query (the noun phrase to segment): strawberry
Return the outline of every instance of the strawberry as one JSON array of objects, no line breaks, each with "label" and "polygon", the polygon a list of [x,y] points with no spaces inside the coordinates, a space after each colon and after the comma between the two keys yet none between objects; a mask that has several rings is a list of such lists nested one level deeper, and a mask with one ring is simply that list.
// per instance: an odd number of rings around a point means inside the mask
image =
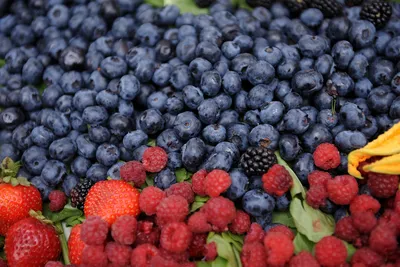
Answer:
[{"label": "strawberry", "polygon": [[92,216],[100,216],[111,225],[115,221],[117,217],[124,215],[132,215],[136,216],[140,213],[139,204],[139,191],[130,184],[121,180],[104,180],[96,183],[89,191],[86,197],[84,208],[85,217]]},{"label": "strawberry", "polygon": [[86,244],[82,241],[80,236],[81,232],[81,224],[79,224],[74,226],[71,230],[71,232],[68,241],[69,258],[71,263],[77,265],[81,264],[81,260],[83,249],[85,248]]},{"label": "strawberry", "polygon": [[45,223],[33,217],[29,217],[21,220],[12,225],[7,232],[5,243],[5,252],[8,262],[9,267],[42,267],[49,261],[57,261],[61,252],[61,245],[55,228],[51,225]]}]

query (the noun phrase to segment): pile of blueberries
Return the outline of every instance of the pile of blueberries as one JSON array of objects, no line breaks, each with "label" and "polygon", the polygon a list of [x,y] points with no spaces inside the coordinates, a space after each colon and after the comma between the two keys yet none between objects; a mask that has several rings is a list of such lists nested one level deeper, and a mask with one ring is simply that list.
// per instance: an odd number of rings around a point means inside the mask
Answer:
[{"label": "pile of blueberries", "polygon": [[[220,169],[229,171],[239,166],[240,156],[249,147],[255,147],[267,139],[271,149],[279,151],[283,159],[289,162],[301,180],[307,184],[307,175],[315,168],[311,154],[320,143],[334,143],[341,152],[342,160],[339,172],[347,172],[347,153],[361,147],[400,120],[400,21],[395,15],[384,29],[376,29],[371,22],[359,20],[360,7],[345,8],[345,16],[327,19],[318,9],[308,9],[293,17],[284,5],[276,3],[269,9],[258,7],[251,10],[237,9],[228,0],[220,0],[211,6],[209,14],[194,15],[189,13],[181,14],[177,6],[153,7],[140,0],[73,0],[25,1],[15,0],[0,20],[0,57],[6,62],[0,69],[0,160],[7,156],[22,162],[20,173],[38,187],[45,198],[52,189],[61,185],[67,195],[82,177],[96,182],[110,177],[118,179],[119,168],[124,161],[139,160],[149,144],[154,142],[168,152],[168,168],[160,172],[156,185],[164,189],[177,181],[173,170],[183,167],[190,171]],[[243,177],[243,172],[233,170],[233,183],[250,183],[250,188],[260,188],[260,177]]]}]

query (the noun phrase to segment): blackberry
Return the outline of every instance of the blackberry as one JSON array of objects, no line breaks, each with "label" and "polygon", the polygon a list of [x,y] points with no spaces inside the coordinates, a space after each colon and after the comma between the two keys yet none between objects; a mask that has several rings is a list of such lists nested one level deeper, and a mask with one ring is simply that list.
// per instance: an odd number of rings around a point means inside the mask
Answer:
[{"label": "blackberry", "polygon": [[390,3],[385,2],[381,0],[372,0],[374,1],[369,1],[365,3],[362,7],[360,14],[360,18],[364,20],[367,20],[374,24],[376,28],[383,28],[387,23],[390,19],[392,14],[392,7]]},{"label": "blackberry", "polygon": [[362,4],[364,1],[365,0],[345,0],[345,4],[350,7],[354,6],[358,6]]},{"label": "blackberry", "polygon": [[263,7],[268,8],[272,5],[272,1],[270,0],[246,0],[246,2],[249,6],[254,7],[259,7],[259,6]]},{"label": "blackberry", "polygon": [[300,13],[308,7],[306,0],[284,0],[284,4],[285,4],[292,14],[298,14]]},{"label": "blackberry", "polygon": [[248,148],[242,156],[240,162],[241,167],[242,167],[248,176],[258,176],[263,174],[267,172],[273,165],[277,163],[277,159],[273,151],[264,146],[257,147],[252,147]]},{"label": "blackberry", "polygon": [[71,201],[71,206],[73,207],[77,207],[78,209],[83,210],[86,197],[90,189],[94,184],[93,180],[87,179],[78,184],[72,189],[70,193]]},{"label": "blackberry", "polygon": [[335,0],[307,0],[309,7],[314,8],[316,8],[322,11],[325,17],[334,17],[338,16],[342,14],[343,7],[340,3]]},{"label": "blackberry", "polygon": [[216,1],[214,0],[195,0],[196,5],[201,8],[205,8],[208,7]]}]

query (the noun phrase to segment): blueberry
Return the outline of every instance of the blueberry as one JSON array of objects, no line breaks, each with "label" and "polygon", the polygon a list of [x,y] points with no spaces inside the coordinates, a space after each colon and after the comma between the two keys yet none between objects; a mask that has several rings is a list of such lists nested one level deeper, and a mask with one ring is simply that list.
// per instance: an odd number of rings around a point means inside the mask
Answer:
[{"label": "blueberry", "polygon": [[132,160],[141,161],[143,156],[144,151],[149,147],[147,145],[143,145],[139,147],[133,151],[132,156]]},{"label": "blueberry", "polygon": [[84,157],[80,156],[77,156],[72,162],[70,167],[73,174],[80,178],[81,178],[85,177],[88,169],[90,168],[92,164],[90,160]]},{"label": "blueberry", "polygon": [[342,131],[336,136],[335,137],[334,141],[339,150],[343,152],[348,153],[353,150],[360,148],[366,145],[367,144],[367,140],[364,134],[358,131]]},{"label": "blueberry", "polygon": [[113,136],[116,138],[122,139],[130,130],[133,130],[132,120],[118,113],[114,113],[109,119],[108,124],[108,128]]},{"label": "blueberry", "polygon": [[162,117],[160,112],[156,109],[148,109],[141,114],[139,118],[139,123],[142,131],[143,131],[147,134],[154,134],[164,129],[164,121]]},{"label": "blueberry", "polygon": [[387,114],[380,114],[375,117],[377,122],[379,131],[383,132],[389,130],[391,127],[393,123],[393,122]]},{"label": "blueberry", "polygon": [[170,187],[171,185],[177,183],[175,173],[168,168],[161,170],[156,176],[155,175],[154,182],[155,186],[161,189],[166,189]]},{"label": "blueberry", "polygon": [[279,141],[279,148],[280,154],[283,159],[287,161],[291,161],[295,159],[300,152],[301,150],[300,142],[297,136],[291,134],[282,135]]},{"label": "blueberry", "polygon": [[107,173],[107,177],[108,177],[114,180],[120,180],[120,168],[126,163],[122,162],[117,162],[108,169]]},{"label": "blueberry", "polygon": [[86,177],[94,182],[103,181],[101,180],[106,180],[107,176],[107,173],[108,169],[104,165],[97,163],[95,163],[89,168],[86,174]]},{"label": "blueberry", "polygon": [[85,89],[77,92],[74,96],[72,102],[75,109],[81,112],[85,110],[85,109],[95,105],[96,103],[96,92],[92,90],[90,90]]},{"label": "blueberry", "polygon": [[10,143],[5,143],[0,145],[1,150],[0,151],[0,160],[2,161],[7,157],[11,158],[12,160],[17,161],[20,159],[20,151],[14,146]]},{"label": "blueberry", "polygon": [[238,162],[240,156],[240,152],[238,148],[234,143],[228,142],[221,142],[215,146],[214,152],[218,153],[227,152],[232,158],[234,163],[237,162]]},{"label": "blueberry", "polygon": [[0,144],[2,144],[9,143],[12,137],[12,131],[8,130],[0,130]]},{"label": "blueberry", "polygon": [[175,170],[182,167],[182,158],[181,153],[175,152],[172,152],[168,153],[168,160],[167,167],[172,170]]},{"label": "blueberry", "polygon": [[20,150],[25,150],[29,147],[33,145],[33,143],[30,135],[33,129],[36,125],[33,121],[29,121],[19,125],[18,127],[14,129],[12,136],[12,140],[10,140],[14,146]]},{"label": "blueberry", "polygon": [[64,179],[62,183],[62,189],[65,194],[69,197],[70,197],[70,193],[73,188],[79,183],[79,178],[76,176],[72,174],[68,174]]},{"label": "blueberry", "polygon": [[358,49],[366,47],[372,45],[374,40],[376,31],[375,27],[371,22],[364,20],[355,20],[357,21],[352,21],[352,23],[348,33],[350,42]]},{"label": "blueberry", "polygon": [[300,19],[306,26],[311,27],[318,27],[322,22],[324,18],[324,16],[322,12],[319,9],[315,8],[310,8],[303,11],[300,16]]},{"label": "blueberry", "polygon": [[37,89],[31,86],[26,86],[21,89],[20,102],[21,106],[27,111],[31,111],[40,109],[42,105],[42,103],[39,92]]},{"label": "blueberry", "polygon": [[333,42],[342,40],[346,40],[348,37],[348,31],[351,25],[351,24],[348,18],[344,17],[338,17],[330,20],[326,33],[328,38],[332,40]]},{"label": "blueberry", "polygon": [[214,145],[224,141],[226,137],[226,129],[224,126],[217,124],[210,124],[212,125],[208,125],[203,129],[202,134],[203,138],[207,143],[214,144]]},{"label": "blueberry", "polygon": [[190,71],[188,67],[189,66],[183,65],[178,65],[180,66],[176,66],[171,74],[170,82],[173,87],[180,91],[181,90],[186,86],[192,83],[192,79]]},{"label": "blueberry", "polygon": [[254,190],[247,191],[244,195],[242,201],[243,209],[249,214],[256,217],[265,216],[273,211],[275,207],[275,201],[273,197],[259,189],[252,189]]},{"label": "blueberry", "polygon": [[269,124],[273,125],[277,123],[282,119],[285,108],[283,104],[281,102],[277,101],[272,101],[262,106],[260,113],[260,119],[262,123]]},{"label": "blueberry", "polygon": [[136,130],[136,131],[129,132],[128,134],[124,136],[123,141],[124,147],[128,149],[129,150],[134,150],[140,146],[146,144],[148,140],[148,138],[147,134],[140,130]]},{"label": "blueberry", "polygon": [[60,112],[65,115],[69,115],[74,111],[73,102],[73,97],[69,95],[62,95],[61,98],[60,96],[56,102],[56,110]]},{"label": "blueberry", "polygon": [[312,31],[304,24],[298,19],[295,19],[291,21],[290,22],[285,28],[287,34],[289,38],[296,42],[300,42],[299,41],[304,35],[308,35],[311,34]]},{"label": "blueberry", "polygon": [[263,84],[267,84],[271,82],[275,76],[275,70],[273,66],[267,62],[262,60],[261,60],[249,65],[246,71],[246,75],[248,80],[254,85]]},{"label": "blueberry", "polygon": [[258,110],[250,110],[246,112],[243,118],[243,122],[244,122],[249,125],[253,127],[258,125],[261,124],[260,113]]},{"label": "blueberry", "polygon": [[203,103],[204,97],[202,91],[198,88],[191,85],[187,85],[183,90],[183,96],[184,102],[187,107],[191,109],[197,109],[201,103],[202,101]]},{"label": "blueberry", "polygon": [[48,197],[50,193],[52,190],[43,180],[40,176],[34,176],[30,181],[30,183],[38,189],[40,193],[43,200],[48,200]]},{"label": "blueberry", "polygon": [[156,68],[153,75],[152,79],[153,83],[159,86],[165,86],[169,84],[169,80],[171,76],[173,69],[171,65],[167,63],[164,63],[157,67]]},{"label": "blueberry", "polygon": [[333,138],[327,127],[321,124],[316,124],[312,126],[301,136],[302,146],[306,152],[314,152],[314,151],[319,144],[324,143],[331,143],[333,140]]},{"label": "blueberry", "polygon": [[88,134],[81,134],[76,140],[76,146],[78,155],[82,156],[88,159],[91,159],[95,157],[97,148],[98,147],[97,144],[93,143],[90,139]]},{"label": "blueberry", "polygon": [[342,206],[343,207],[340,207],[335,211],[334,216],[335,222],[337,222],[341,219],[349,215],[347,210],[346,207]]},{"label": "blueberry", "polygon": [[358,80],[362,78],[366,75],[369,64],[368,60],[364,55],[360,54],[356,54],[352,60],[349,65],[349,69],[348,70],[350,77],[356,80]]},{"label": "blueberry", "polygon": [[22,78],[26,83],[31,84],[36,84],[40,82],[44,68],[42,64],[38,59],[34,58],[30,58],[24,65],[22,71]]},{"label": "blueberry", "polygon": [[55,138],[55,137],[52,131],[44,126],[38,126],[34,128],[33,127],[31,134],[30,133],[30,138],[32,141],[34,145],[45,148],[49,147]]},{"label": "blueberry", "polygon": [[310,123],[309,118],[308,118],[306,113],[299,109],[291,109],[284,115],[283,119],[285,130],[291,132],[295,134],[301,134],[305,132],[309,127]]},{"label": "blueberry", "polygon": [[193,37],[186,37],[185,39],[181,40],[180,41],[176,47],[176,54],[179,59],[186,63],[188,63],[193,60],[196,56],[197,39]]},{"label": "blueberry", "polygon": [[366,99],[372,90],[373,86],[373,85],[369,79],[367,78],[362,78],[356,82],[354,88],[354,94],[358,97]]},{"label": "blueberry", "polygon": [[188,25],[193,25],[195,16],[191,13],[183,13],[179,15],[176,20],[175,23],[177,26]]},{"label": "blueberry", "polygon": [[240,46],[234,42],[232,41],[226,41],[228,42],[224,42],[221,48],[222,53],[226,58],[231,59],[238,55],[240,52]]},{"label": "blueberry", "polygon": [[339,118],[338,120],[338,115],[333,113],[331,109],[322,109],[318,114],[317,119],[317,123],[319,123],[330,129],[331,129],[337,125]]},{"label": "blueberry", "polygon": [[219,169],[223,170],[228,171],[232,168],[233,160],[230,154],[226,152],[212,152],[207,158],[204,162],[204,163],[201,167],[201,169],[206,169],[207,171],[211,171],[215,169]]},{"label": "blueberry", "polygon": [[270,142],[269,148],[273,149],[273,150],[277,148],[278,146],[279,136],[279,132],[272,126],[268,124],[263,124],[255,127],[251,130],[248,139],[249,137],[249,142],[251,146],[258,146],[260,141],[268,139],[271,143]]},{"label": "blueberry", "polygon": [[168,98],[168,97],[165,93],[158,91],[159,92],[155,92],[150,95],[147,100],[147,104],[148,108],[156,109],[162,112],[166,109],[166,105]]},{"label": "blueberry", "polygon": [[339,95],[340,96],[344,96],[348,95],[353,92],[354,88],[354,82],[348,74],[344,72],[335,72],[331,75],[330,80]]},{"label": "blueberry", "polygon": [[348,173],[348,155],[345,153],[340,153],[340,164],[337,168],[337,170],[340,174],[340,172],[346,174]]},{"label": "blueberry", "polygon": [[348,129],[353,130],[364,127],[365,123],[365,116],[361,109],[355,104],[350,103],[346,103],[345,105],[341,107],[339,115],[339,117],[341,121]]},{"label": "blueberry", "polygon": [[266,45],[259,46],[254,48],[254,53],[256,56],[258,60],[262,60],[267,62],[273,66],[275,67],[279,65],[281,62],[283,58],[283,54],[281,50],[276,47],[270,46]]},{"label": "blueberry", "polygon": [[116,56],[111,56],[113,57],[108,57],[101,61],[100,67],[101,69],[101,73],[106,77],[111,79],[120,77],[127,73],[127,65],[125,61],[121,58]]},{"label": "blueberry", "polygon": [[203,123],[207,124],[211,124],[217,122],[219,118],[220,114],[220,110],[217,103],[214,99],[206,99],[199,105],[198,110],[199,118]]},{"label": "blueberry", "polygon": [[64,163],[56,160],[49,160],[44,166],[44,167],[41,173],[41,177],[44,182],[50,187],[53,188],[57,186],[67,175],[67,171],[66,167]]},{"label": "blueberry", "polygon": [[303,70],[296,73],[293,79],[292,84],[293,89],[298,93],[300,93],[305,96],[308,96],[322,89],[323,83],[323,78],[321,74],[320,73],[313,70]]},{"label": "blueberry", "polygon": [[47,118],[45,118],[43,125],[50,129],[56,136],[63,136],[67,135],[70,131],[71,129],[71,125],[69,119],[63,114],[57,111],[53,111],[48,114]]},{"label": "blueberry", "polygon": [[[396,73],[398,74],[394,75],[393,80],[392,78],[391,85],[392,91],[398,95],[400,94],[400,73]],[[371,86],[372,88],[372,83]]]},{"label": "blueberry", "polygon": [[324,78],[325,78],[329,77],[333,70],[334,62],[334,61],[331,55],[325,54],[318,57],[315,62],[314,67],[317,72],[321,73]]},{"label": "blueberry", "polygon": [[354,56],[354,52],[353,47],[348,41],[344,40],[338,42],[332,47],[331,54],[337,67],[344,70],[348,67],[350,63]]},{"label": "blueberry", "polygon": [[250,127],[246,124],[242,123],[238,123],[236,124],[232,124],[227,127],[227,136],[226,136],[228,141],[236,145],[240,151],[244,151],[247,149],[248,145],[248,136]]},{"label": "blueberry", "polygon": [[400,97],[396,97],[398,98],[395,98],[391,105],[389,112],[390,117],[393,119],[399,119],[400,117]]},{"label": "blueberry", "polygon": [[368,47],[364,48],[360,50],[359,50],[357,54],[360,54],[366,57],[369,62],[370,63],[375,60],[375,59],[377,56],[375,49],[371,47]]},{"label": "blueberry", "polygon": [[58,139],[52,142],[49,147],[49,153],[52,158],[55,159],[62,161],[67,162],[72,160],[77,150],[77,147],[71,139],[67,137],[59,139]]},{"label": "blueberry", "polygon": [[385,86],[380,86],[382,87],[378,87],[371,91],[372,92],[368,95],[367,102],[368,106],[371,111],[378,113],[388,113],[392,103],[396,96],[391,92],[390,88],[389,88]]},{"label": "blueberry", "polygon": [[199,138],[191,138],[187,143],[183,145],[182,150],[182,162],[185,167],[189,170],[194,171],[196,171],[198,167],[202,164],[205,156],[206,150],[204,142]]},{"label": "blueberry", "polygon": [[[41,172],[44,166],[48,160],[47,155],[47,150],[43,148],[35,146],[33,146],[24,151],[22,155],[22,159],[21,160],[23,165],[31,174],[36,175],[40,175]],[[2,145],[2,150],[0,151],[5,151],[4,146],[6,145]],[[12,156],[12,153],[8,154]]]},{"label": "blueberry", "polygon": [[19,24],[20,25],[16,25],[11,33],[11,39],[16,45],[21,46],[28,45],[34,43],[35,39],[35,36],[30,26]]},{"label": "blueberry", "polygon": [[232,59],[231,64],[231,70],[235,71],[235,72],[239,73],[241,79],[245,79],[247,78],[246,73],[248,67],[253,64],[256,63],[256,58],[252,55],[248,53],[242,53]]},{"label": "blueberry", "polygon": [[226,193],[227,197],[232,200],[234,201],[242,197],[246,192],[247,187],[249,182],[248,178],[244,172],[240,169],[234,169],[228,174],[230,174],[231,180],[232,182]]},{"label": "blueberry", "polygon": [[161,38],[158,27],[150,23],[145,23],[140,26],[139,27],[136,32],[136,37],[143,45],[148,46],[154,46],[160,39]]},{"label": "blueberry", "polygon": [[315,169],[313,158],[312,154],[308,153],[303,153],[298,156],[295,160],[295,164],[293,166],[293,170],[296,174],[300,180],[303,185],[307,186],[308,184],[308,177],[309,173],[313,172]]},{"label": "blueberry", "polygon": [[45,71],[44,69],[43,78],[42,76],[44,82],[48,85],[54,84],[58,84],[58,83],[64,72],[64,70],[58,65],[51,65],[47,67],[46,67]]},{"label": "blueberry", "polygon": [[372,83],[378,86],[383,85],[390,84],[394,75],[395,75],[393,63],[391,61],[379,58],[372,62],[372,63],[369,69],[369,76],[370,78]]},{"label": "blueberry", "polygon": [[366,116],[365,125],[360,130],[365,136],[368,140],[371,140],[375,136],[378,131],[378,125],[377,121],[374,117],[370,116]]},{"label": "blueberry", "polygon": [[322,211],[327,214],[334,214],[338,207],[338,206],[328,199],[326,199],[325,205],[320,207],[321,211]]},{"label": "blueberry", "polygon": [[174,129],[180,138],[184,140],[187,140],[196,136],[200,133],[201,129],[201,123],[192,112],[187,112],[182,113],[178,115],[177,116],[174,123]]},{"label": "blueberry", "polygon": [[387,45],[385,50],[385,54],[387,58],[391,58],[394,60],[399,60],[400,58],[400,54],[399,50],[400,46],[400,36],[395,36],[397,37],[392,38],[388,44]]},{"label": "blueberry", "polygon": [[299,108],[302,106],[303,100],[301,96],[298,93],[294,92],[289,92],[283,99],[283,103],[288,110],[293,109]]},{"label": "blueberry", "polygon": [[222,84],[222,85],[225,92],[226,93],[230,95],[234,95],[240,91],[241,89],[241,79],[238,73],[237,73],[233,71],[228,71],[228,73],[227,71],[223,77]]},{"label": "blueberry", "polygon": [[58,99],[58,98],[62,96],[63,92],[61,88],[57,85],[51,85],[47,87],[46,87],[41,96],[43,106],[48,107],[53,107]]},{"label": "blueberry", "polygon": [[68,47],[64,49],[58,59],[60,66],[65,70],[75,70],[82,69],[83,66],[85,62],[84,52],[85,51],[77,47],[69,46]]},{"label": "blueberry", "polygon": [[88,124],[93,125],[99,125],[105,122],[108,118],[108,113],[106,109],[104,107],[100,106],[89,106],[83,110],[82,117],[84,121]]}]

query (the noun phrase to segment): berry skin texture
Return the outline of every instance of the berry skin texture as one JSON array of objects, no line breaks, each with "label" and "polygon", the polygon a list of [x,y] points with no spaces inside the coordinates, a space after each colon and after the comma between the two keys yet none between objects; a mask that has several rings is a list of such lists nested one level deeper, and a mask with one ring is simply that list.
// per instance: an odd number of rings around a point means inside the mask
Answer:
[{"label": "berry skin texture", "polygon": [[67,202],[67,198],[64,192],[63,192],[59,190],[53,190],[49,195],[50,204],[49,207],[51,211],[56,212],[62,210]]},{"label": "berry skin texture", "polygon": [[202,196],[206,196],[205,188],[205,184],[204,184],[206,176],[207,176],[207,171],[203,169],[202,169],[193,174],[192,179],[192,188],[195,194]]},{"label": "berry skin texture", "polygon": [[131,215],[124,215],[122,216],[117,218],[116,220],[111,227],[111,234],[114,240],[118,243],[122,245],[131,245],[135,242],[136,238],[137,230],[137,221],[135,217]]},{"label": "berry skin texture", "polygon": [[262,242],[263,242],[264,237],[265,233],[262,227],[257,223],[252,223],[248,232],[244,239],[245,243]]},{"label": "berry skin texture", "polygon": [[81,238],[84,243],[85,241],[85,244],[94,246],[98,245],[102,245],[105,241],[107,237],[109,231],[109,227],[108,223],[98,216],[91,216],[86,219],[82,225],[81,232]]},{"label": "berry skin texture", "polygon": [[356,212],[363,212],[370,211],[374,213],[375,214],[378,212],[381,207],[379,201],[372,197],[368,195],[364,194],[360,195],[357,195],[352,201],[349,208],[351,213],[352,214]]},{"label": "berry skin texture", "polygon": [[168,157],[167,153],[162,148],[158,147],[150,147],[145,150],[143,154],[142,161],[144,167],[146,171],[155,173],[160,171],[167,165]]},{"label": "berry skin texture", "polygon": [[293,181],[288,171],[282,166],[278,164],[275,164],[269,169],[267,173],[262,176],[263,187],[266,192],[272,195],[279,196],[281,196],[287,192],[291,187],[293,185]]},{"label": "berry skin texture", "polygon": [[183,253],[172,253],[162,248],[159,248],[159,252],[162,257],[167,260],[172,260],[178,263],[180,263],[188,261],[189,255],[188,251],[184,251]]},{"label": "berry skin texture", "polygon": [[394,202],[394,208],[397,213],[400,214],[400,190],[398,190],[395,197]]},{"label": "berry skin texture", "polygon": [[[61,262],[57,261],[49,261],[49,263],[48,261],[44,267],[62,267],[64,266]],[[1,262],[0,261],[0,266],[2,266]],[[4,265],[5,267],[8,265]]]},{"label": "berry skin texture", "polygon": [[143,221],[138,221],[137,233],[135,245],[138,245],[147,243],[155,245],[159,243],[160,230],[153,222],[149,221],[145,221],[141,220]]},{"label": "berry skin texture", "polygon": [[202,258],[204,254],[206,242],[207,240],[207,234],[193,234],[192,240],[190,245],[188,249],[190,257],[195,258]]},{"label": "berry skin texture", "polygon": [[189,246],[191,242],[192,237],[192,233],[186,224],[182,222],[174,222],[169,224],[168,224],[162,228],[160,238],[160,243],[161,247],[173,253],[180,253],[185,251]]},{"label": "berry skin texture", "polygon": [[370,234],[369,239],[369,244],[370,248],[376,252],[381,255],[386,256],[396,251],[397,245],[396,235],[396,231],[394,227],[392,225],[385,223],[381,223],[373,229]]},{"label": "berry skin texture", "polygon": [[351,262],[352,265],[359,264],[363,264],[364,266],[371,267],[378,267],[383,265],[384,263],[384,258],[380,255],[374,251],[367,247],[364,247],[357,250],[356,251],[352,257]]},{"label": "berry skin texture", "polygon": [[320,267],[319,263],[317,261],[312,255],[310,252],[306,251],[302,251],[291,259],[289,263],[289,267]]},{"label": "berry skin texture", "polygon": [[399,176],[395,175],[390,175],[374,173],[369,173],[368,175],[368,179],[367,184],[371,191],[371,195],[375,197],[382,198],[387,198],[391,197],[395,195],[398,189],[399,180]]},{"label": "berry skin texture", "polygon": [[208,261],[213,261],[218,256],[216,243],[214,242],[210,242],[212,243],[208,243],[205,247],[205,260]]},{"label": "berry skin texture", "polygon": [[339,238],[348,242],[352,242],[356,240],[360,235],[359,231],[354,226],[352,217],[348,216],[341,219],[336,223],[335,228],[335,236]]},{"label": "berry skin texture", "polygon": [[179,266],[179,264],[173,260],[171,259],[166,259],[159,254],[153,257],[152,258],[150,262],[150,266],[171,267]]},{"label": "berry skin texture", "polygon": [[139,197],[139,204],[140,210],[149,216],[156,214],[156,209],[162,199],[166,198],[166,193],[162,190],[154,186],[150,186],[143,189]]},{"label": "berry skin texture", "polygon": [[266,258],[267,260],[267,255],[264,246],[259,242],[245,242],[242,249],[240,257],[241,257],[241,261],[243,265],[243,267],[266,267],[267,265]]},{"label": "berry skin texture", "polygon": [[318,146],[314,152],[313,155],[314,162],[316,166],[324,170],[328,170],[337,168],[340,164],[340,154],[338,150],[333,144],[327,143],[323,143]]},{"label": "berry skin texture", "polygon": [[357,182],[355,178],[349,175],[340,175],[342,176],[337,176],[333,179],[328,181],[327,185],[328,195],[329,199],[336,204],[341,205],[348,205],[354,199],[358,192],[358,186]]},{"label": "berry skin texture", "polygon": [[378,1],[374,0],[376,1],[370,1],[364,4],[360,12],[360,18],[364,20],[367,20],[374,24],[376,28],[381,28],[385,26],[388,22],[390,19],[392,15],[392,6],[388,3],[382,1]]},{"label": "berry skin texture", "polygon": [[86,245],[81,239],[81,228],[82,224],[77,224],[79,225],[75,225],[71,230],[71,233],[68,242],[69,258],[72,264],[78,265],[81,264],[82,255],[83,249],[84,249]]},{"label": "berry skin texture", "polygon": [[306,200],[307,204],[314,208],[314,209],[318,209],[320,206],[324,206],[326,203],[326,199],[328,195],[327,191],[323,185],[315,185],[310,187],[306,194]]},{"label": "berry skin texture", "polygon": [[211,231],[212,230],[212,226],[207,222],[207,215],[203,212],[199,211],[190,216],[188,220],[188,226],[191,232],[196,233],[207,233]]},{"label": "berry skin texture", "polygon": [[181,196],[171,195],[171,196],[164,198],[156,208],[156,213],[157,221],[159,225],[164,225],[168,223],[177,222],[181,222],[185,220],[189,212],[189,208],[186,199]]},{"label": "berry skin texture", "polygon": [[250,216],[246,213],[240,210],[237,210],[236,215],[236,216],[232,222],[229,226],[229,229],[232,233],[242,235],[240,234],[245,234],[250,228],[251,223],[250,218]]},{"label": "berry skin texture", "polygon": [[120,178],[128,182],[133,182],[136,187],[139,187],[143,185],[146,179],[146,171],[144,167],[141,162],[135,161],[129,161],[122,165],[120,169]]},{"label": "berry skin texture", "polygon": [[321,265],[330,267],[331,266],[339,266],[345,262],[347,257],[347,251],[345,246],[343,242],[339,239],[335,237],[331,236],[326,236],[319,241],[315,246],[315,256],[318,261]]},{"label": "berry skin texture", "polygon": [[225,229],[228,225],[230,223],[235,219],[236,215],[236,209],[234,203],[230,200],[221,196],[212,198],[206,202],[206,203],[201,209],[201,211],[206,213],[207,217],[207,221],[217,228],[221,229]]},{"label": "berry skin texture", "polygon": [[227,190],[231,184],[231,179],[229,175],[230,174],[225,171],[221,170],[214,170],[207,174],[207,175],[204,181],[205,192],[208,196],[212,197],[216,197]]},{"label": "berry skin texture", "polygon": [[328,181],[332,179],[331,175],[327,172],[316,170],[315,170],[308,175],[308,180],[309,184],[311,187],[315,185],[323,185],[326,189],[327,183]]},{"label": "berry skin texture", "polygon": [[105,248],[105,252],[109,261],[114,264],[121,266],[126,266],[130,262],[131,252],[132,251],[131,247],[113,242],[108,242]]},{"label": "berry skin texture", "polygon": [[267,231],[267,236],[270,233],[282,233],[286,235],[286,236],[290,238],[290,240],[294,240],[295,236],[293,232],[287,226],[283,225],[277,225],[271,228]]},{"label": "berry skin texture", "polygon": [[180,182],[170,186],[169,188],[165,190],[167,196],[174,195],[179,195],[185,198],[188,202],[190,205],[193,201],[194,203],[194,193],[192,189],[192,185],[188,182]]},{"label": "berry skin texture", "polygon": [[131,262],[131,267],[135,267],[150,266],[151,259],[155,256],[159,254],[159,250],[154,245],[148,244],[141,244],[132,250],[131,259],[130,264]]},{"label": "berry skin texture", "polygon": [[93,246],[89,246],[89,245],[84,248],[82,255],[82,262],[83,266],[97,266],[106,267],[108,263],[107,255],[104,250],[104,246],[103,245]]},{"label": "berry skin texture", "polygon": [[268,264],[274,266],[281,266],[285,265],[289,261],[292,256],[294,252],[294,246],[291,239],[285,234],[280,232],[273,232],[265,234],[267,235],[264,238],[264,245],[268,256],[267,261]]}]

